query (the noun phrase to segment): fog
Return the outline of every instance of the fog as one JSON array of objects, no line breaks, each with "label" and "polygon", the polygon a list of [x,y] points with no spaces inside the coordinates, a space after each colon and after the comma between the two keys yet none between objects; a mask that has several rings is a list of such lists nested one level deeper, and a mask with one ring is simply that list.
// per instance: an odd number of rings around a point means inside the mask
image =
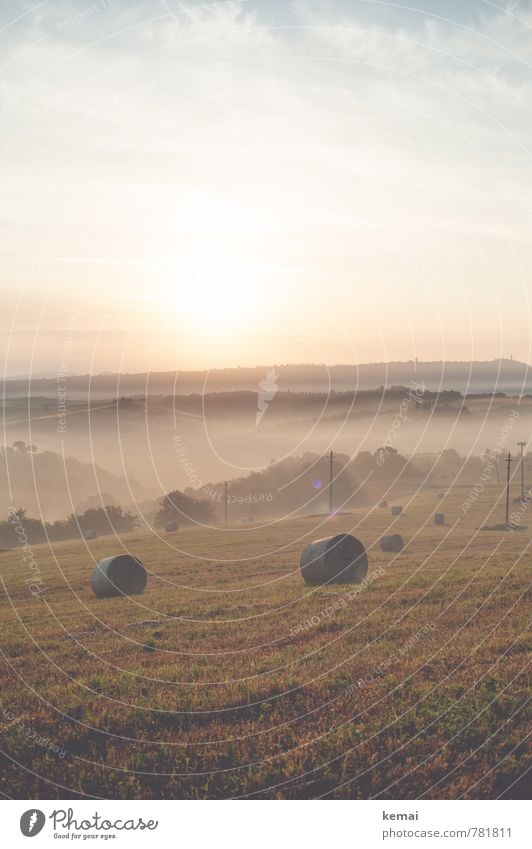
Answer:
[{"label": "fog", "polygon": [[197,489],[199,496],[206,487],[246,477],[273,464],[310,453],[321,456],[333,451],[351,458],[362,452],[375,452],[382,446],[407,456],[436,455],[444,449],[454,449],[463,457],[482,456],[487,450],[517,454],[517,440],[527,440],[532,422],[532,397],[472,396],[464,399],[457,393],[434,395],[400,388],[384,392],[324,394],[316,393],[265,392],[259,409],[257,393],[245,391],[199,395],[122,398],[114,401],[70,402],[62,412],[55,398],[12,399],[6,402],[5,446],[18,442],[35,447],[2,452],[3,510],[14,503],[48,519],[60,518],[77,508],[113,502],[145,512],[147,505],[171,490]]}]

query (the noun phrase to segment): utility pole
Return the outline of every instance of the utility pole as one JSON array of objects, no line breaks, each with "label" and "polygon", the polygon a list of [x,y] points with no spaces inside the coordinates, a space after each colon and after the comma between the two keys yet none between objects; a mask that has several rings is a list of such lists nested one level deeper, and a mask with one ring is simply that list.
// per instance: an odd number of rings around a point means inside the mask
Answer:
[{"label": "utility pole", "polygon": [[506,519],[505,524],[507,530],[509,527],[509,518],[510,496],[510,469],[512,460],[510,452],[508,452],[508,456],[506,461],[507,465],[507,472],[506,495]]},{"label": "utility pole", "polygon": [[522,441],[517,443],[520,448],[520,453],[521,475],[521,500],[524,501],[525,499],[525,494],[524,471],[524,454],[523,450],[527,443]]},{"label": "utility pole", "polygon": [[227,526],[228,522],[228,481],[224,481],[224,518],[225,526]]},{"label": "utility pole", "polygon": [[333,488],[334,466],[334,456],[331,450],[329,460],[330,467],[329,492],[329,515],[332,515],[333,511]]}]

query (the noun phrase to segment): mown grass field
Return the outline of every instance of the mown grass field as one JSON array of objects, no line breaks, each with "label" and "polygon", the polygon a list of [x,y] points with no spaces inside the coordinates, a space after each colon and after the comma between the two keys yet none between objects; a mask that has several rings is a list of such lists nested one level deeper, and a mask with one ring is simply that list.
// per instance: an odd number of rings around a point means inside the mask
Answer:
[{"label": "mown grass field", "polygon": [[[159,538],[148,533],[35,547],[32,552],[42,580],[41,596],[28,592],[29,571],[22,549],[1,554],[1,663],[2,793],[13,798],[441,798],[522,798],[525,794],[527,707],[527,591],[530,560],[530,530],[477,532],[478,526],[502,521],[502,504],[489,516],[490,506],[500,491],[491,484],[466,515],[459,508],[471,487],[458,487],[440,503],[436,490],[396,494],[406,513],[393,520],[388,510],[358,511],[328,519],[316,516],[278,522],[263,528],[187,529]],[[308,540],[343,531],[353,532],[368,547],[372,583],[349,599],[350,587],[306,588],[299,575],[299,553]],[[99,599],[91,592],[90,579],[93,561],[126,548],[151,570],[145,594],[129,599]],[[382,533],[399,531],[409,543],[401,555],[383,554],[375,543]],[[448,525],[434,526],[433,512],[442,509]]]}]

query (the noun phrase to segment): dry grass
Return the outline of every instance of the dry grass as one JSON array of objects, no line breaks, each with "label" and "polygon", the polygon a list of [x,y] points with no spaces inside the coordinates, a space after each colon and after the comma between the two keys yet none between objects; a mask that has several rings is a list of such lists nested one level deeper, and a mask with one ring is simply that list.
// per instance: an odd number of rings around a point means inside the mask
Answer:
[{"label": "dry grass", "polygon": [[[133,533],[120,541],[109,538],[36,547],[33,553],[43,580],[44,594],[32,597],[24,581],[30,574],[21,549],[0,555],[3,657],[0,720],[4,730],[2,792],[14,798],[66,798],[86,795],[107,798],[307,798],[325,795],[336,798],[483,798],[524,796],[526,683],[526,569],[530,561],[528,533],[477,533],[478,526],[500,520],[501,508],[488,515],[496,488],[492,486],[465,516],[459,508],[470,487],[458,488],[440,505],[436,489],[419,493],[409,506],[407,490],[392,493],[406,508],[396,520],[378,509],[339,516],[318,528],[316,517],[276,523],[266,528],[190,529],[159,538]],[[352,599],[349,587],[312,588],[304,586],[298,571],[299,551],[311,538],[353,530],[367,547],[374,581]],[[151,570],[145,595],[128,599],[96,599],[89,586],[93,561],[126,548]],[[380,551],[377,540],[386,532],[403,534],[407,548],[397,556]],[[63,758],[28,733],[49,739],[66,753]],[[447,527],[434,526],[433,513],[444,509]]]}]

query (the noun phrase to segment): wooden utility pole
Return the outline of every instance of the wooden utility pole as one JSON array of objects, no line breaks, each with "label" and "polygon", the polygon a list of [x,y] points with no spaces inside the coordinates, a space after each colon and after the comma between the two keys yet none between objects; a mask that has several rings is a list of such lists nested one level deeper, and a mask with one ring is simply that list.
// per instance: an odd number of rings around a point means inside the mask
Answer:
[{"label": "wooden utility pole", "polygon": [[508,530],[509,526],[509,519],[510,497],[510,469],[512,460],[510,452],[508,452],[508,456],[506,461],[507,465],[507,472],[506,495],[506,518],[505,525]]},{"label": "wooden utility pole", "polygon": [[524,450],[523,450],[527,443],[522,441],[517,443],[520,448],[520,453],[521,475],[521,500],[524,501],[525,499],[525,493],[524,470]]},{"label": "wooden utility pole", "polygon": [[224,518],[225,526],[227,526],[228,522],[228,481],[224,481]]},{"label": "wooden utility pole", "polygon": [[332,515],[333,511],[333,488],[334,466],[334,456],[331,450],[329,461],[330,466],[329,493],[329,515]]}]

